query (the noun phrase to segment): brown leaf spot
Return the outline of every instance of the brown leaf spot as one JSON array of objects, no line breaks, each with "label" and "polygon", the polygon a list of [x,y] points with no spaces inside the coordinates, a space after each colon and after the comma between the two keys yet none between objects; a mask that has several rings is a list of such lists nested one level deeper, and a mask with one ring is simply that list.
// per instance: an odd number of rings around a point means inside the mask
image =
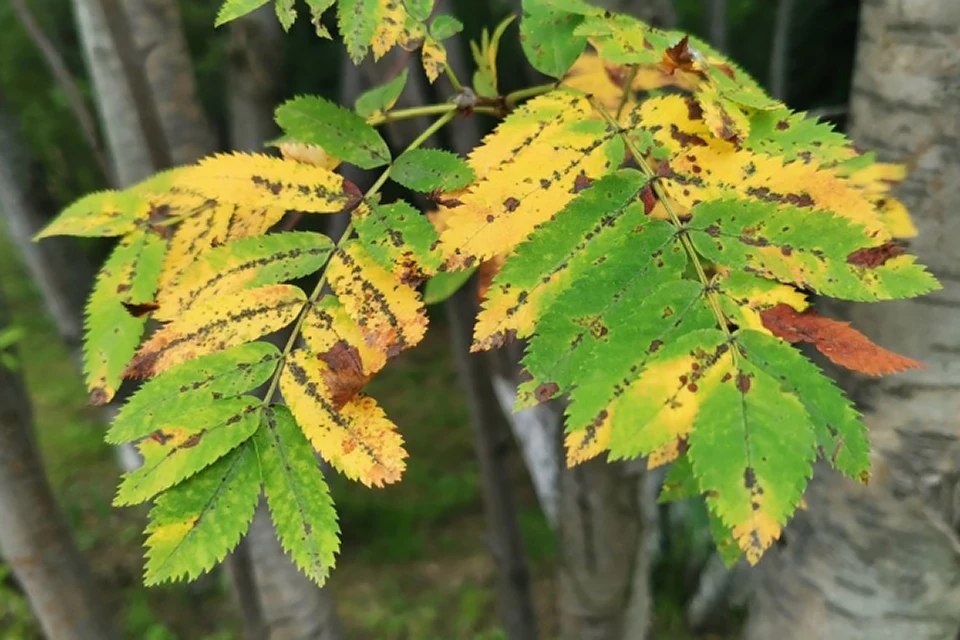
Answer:
[{"label": "brown leaf spot", "polygon": [[141,303],[137,304],[132,303],[122,302],[123,306],[130,315],[135,318],[141,318],[159,309],[159,305],[154,302]]},{"label": "brown leaf spot", "polygon": [[573,192],[578,193],[590,187],[593,182],[593,180],[587,176],[582,172],[576,176],[574,183]]},{"label": "brown leaf spot", "polygon": [[698,135],[684,132],[679,129],[676,124],[671,124],[671,137],[685,147],[692,146],[707,146],[708,144],[705,139]]},{"label": "brown leaf spot", "polygon": [[891,259],[904,254],[906,249],[893,242],[888,242],[877,247],[863,248],[853,252],[847,257],[847,262],[852,265],[869,269],[875,268],[881,266]]},{"label": "brown leaf spot", "polygon": [[503,203],[503,205],[508,212],[512,212],[516,210],[519,206],[520,202],[517,198],[513,197],[508,197]]},{"label": "brown leaf spot", "polygon": [[755,471],[752,467],[749,466],[745,468],[744,475],[744,484],[745,488],[749,489],[753,489],[756,485],[757,481]]},{"label": "brown leaf spot", "polygon": [[108,394],[106,390],[100,387],[92,389],[89,395],[89,403],[94,406],[101,406],[106,404],[109,400]]},{"label": "brown leaf spot", "polygon": [[789,121],[784,119],[777,122],[776,127],[777,130],[782,131],[789,129]]},{"label": "brown leaf spot", "polygon": [[644,213],[648,215],[653,211],[656,206],[658,199],[655,191],[651,183],[646,184],[640,192],[640,198],[644,206]]},{"label": "brown leaf spot", "polygon": [[663,341],[658,339],[654,339],[651,343],[648,349],[649,352],[652,353],[656,351],[663,345]]},{"label": "brown leaf spot", "polygon": [[693,53],[689,47],[689,36],[684,36],[678,43],[673,46],[666,49],[661,64],[662,69],[668,74],[672,74],[677,70],[688,72],[694,72],[694,58]]},{"label": "brown leaf spot", "polygon": [[165,433],[160,429],[159,429],[150,434],[150,439],[156,442],[161,445],[165,445],[171,437]]},{"label": "brown leaf spot", "polygon": [[355,347],[344,340],[339,340],[327,351],[317,355],[318,359],[326,363],[329,369],[323,372],[324,381],[330,391],[332,404],[339,409],[356,396],[369,380],[369,376],[364,373],[363,366],[359,352]]},{"label": "brown leaf spot", "polygon": [[539,403],[545,402],[555,396],[559,391],[559,386],[555,383],[550,382],[546,383],[542,383],[535,388],[534,396]]},{"label": "brown leaf spot", "polygon": [[745,394],[749,392],[751,385],[751,376],[744,374],[738,372],[736,384],[738,390],[743,394]]}]

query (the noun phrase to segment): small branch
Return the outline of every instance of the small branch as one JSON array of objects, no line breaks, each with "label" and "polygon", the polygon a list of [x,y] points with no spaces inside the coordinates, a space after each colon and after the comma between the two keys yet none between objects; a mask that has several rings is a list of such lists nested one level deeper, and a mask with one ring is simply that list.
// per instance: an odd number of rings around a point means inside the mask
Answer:
[{"label": "small branch", "polygon": [[108,184],[115,185],[116,179],[100,141],[95,120],[66,65],[61,55],[46,35],[23,0],[11,0],[11,5],[30,39],[40,52],[56,82],[64,92],[70,109],[77,121],[87,144]]},{"label": "small branch", "polygon": [[455,92],[459,93],[463,91],[463,86],[460,82],[455,73],[451,67],[448,62],[444,62],[444,69],[447,77],[452,85]]},{"label": "small branch", "polygon": [[558,83],[556,82],[540,85],[518,90],[504,96],[503,101],[508,111],[514,109],[519,101],[538,96],[549,92],[557,88]]}]

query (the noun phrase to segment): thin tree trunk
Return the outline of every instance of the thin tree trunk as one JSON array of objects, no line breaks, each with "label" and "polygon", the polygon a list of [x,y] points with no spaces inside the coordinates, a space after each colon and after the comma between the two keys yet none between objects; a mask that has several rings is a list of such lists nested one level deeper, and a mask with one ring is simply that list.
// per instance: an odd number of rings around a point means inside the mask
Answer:
[{"label": "thin tree trunk", "polygon": [[910,638],[916,640],[955,640],[960,629],[960,510],[957,503],[960,454],[960,425],[958,421],[960,330],[957,315],[960,304],[960,216],[960,46],[960,5],[953,0],[872,0],[863,6],[852,101],[853,137],[861,146],[877,149],[882,159],[907,161],[911,173],[898,193],[911,210],[920,233],[910,247],[942,282],[943,290],[915,300],[857,306],[848,314],[858,327],[882,345],[925,362],[926,369],[858,386],[854,389],[866,416],[874,449],[872,479],[868,488],[824,474],[807,499],[810,506],[787,531],[785,548],[764,562],[763,580],[752,605],[747,638],[875,640]]},{"label": "thin tree trunk", "polygon": [[[179,3],[175,0],[122,0],[118,6],[122,6],[133,38],[139,68],[145,78],[165,141],[165,146],[173,165],[188,164],[216,149],[215,139],[197,97],[193,66],[183,32]],[[142,107],[141,111],[150,111],[148,107]],[[112,4],[118,0],[108,0]]]},{"label": "thin tree trunk", "polygon": [[786,100],[788,88],[790,52],[790,38],[795,0],[779,0],[777,10],[770,59],[769,78],[768,82],[771,94],[775,99]]},{"label": "thin tree trunk", "polygon": [[[109,617],[101,609],[103,602],[85,560],[78,550],[46,477],[33,432],[32,417],[26,388],[20,375],[0,364],[0,515],[0,541],[6,561],[23,587],[47,637],[59,640],[107,640],[116,637]],[[5,303],[0,296],[0,332],[7,328]]]},{"label": "thin tree trunk", "polygon": [[728,25],[727,0],[709,0],[709,10],[708,14],[709,26],[708,30],[710,43],[717,49],[724,53],[728,48]]},{"label": "thin tree trunk", "polygon": [[505,459],[510,448],[509,433],[492,388],[490,373],[483,358],[469,354],[476,314],[476,287],[467,285],[446,302],[446,307],[451,326],[452,342],[461,381],[465,389],[480,469],[485,512],[490,532],[489,544],[498,569],[497,599],[501,620],[509,640],[534,640],[537,636],[536,617],[532,603],[529,572],[526,563],[513,494]]},{"label": "thin tree trunk", "polygon": [[53,318],[60,335],[74,348],[79,346],[82,334],[82,313],[85,291],[92,271],[74,243],[68,239],[55,238],[37,244],[31,239],[46,224],[37,204],[39,200],[33,187],[38,182],[31,173],[33,164],[19,130],[19,125],[6,110],[0,90],[0,211],[13,244],[21,251],[29,272],[38,286],[47,308]]}]

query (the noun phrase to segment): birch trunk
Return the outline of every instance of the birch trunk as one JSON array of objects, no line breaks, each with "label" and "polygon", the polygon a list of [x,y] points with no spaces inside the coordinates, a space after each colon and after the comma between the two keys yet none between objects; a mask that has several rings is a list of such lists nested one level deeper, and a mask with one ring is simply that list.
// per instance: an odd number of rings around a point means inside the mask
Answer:
[{"label": "birch trunk", "polygon": [[[32,417],[27,391],[20,375],[0,364],[0,515],[0,540],[5,560],[27,593],[31,606],[47,637],[59,640],[109,640],[116,636],[109,617],[101,609],[103,600],[71,535],[66,520],[57,503],[45,474],[33,432]],[[7,329],[4,301],[0,296],[0,331]]]},{"label": "birch trunk", "polygon": [[871,485],[867,488],[830,476],[817,483],[807,500],[810,506],[787,531],[784,550],[764,562],[761,582],[751,610],[746,638],[877,640],[955,640],[960,629],[960,545],[958,541],[960,470],[960,369],[956,360],[960,351],[960,272],[956,266],[960,261],[960,69],[960,4],[953,0],[869,0],[863,6],[852,101],[853,138],[864,147],[877,149],[882,159],[908,162],[911,174],[898,193],[911,210],[920,233],[910,246],[941,280],[944,289],[921,299],[855,307],[849,314],[859,328],[882,345],[925,362],[927,368],[853,388],[864,412],[875,450]]}]

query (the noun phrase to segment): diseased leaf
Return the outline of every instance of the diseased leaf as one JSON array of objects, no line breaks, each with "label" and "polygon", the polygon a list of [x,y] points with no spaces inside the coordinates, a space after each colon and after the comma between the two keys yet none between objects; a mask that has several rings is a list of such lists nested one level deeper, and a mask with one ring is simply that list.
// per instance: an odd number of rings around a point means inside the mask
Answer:
[{"label": "diseased leaf", "polygon": [[286,140],[322,147],[326,152],[364,169],[373,169],[387,164],[391,158],[389,148],[379,133],[368,124],[358,115],[332,102],[317,96],[301,96],[283,103],[276,111],[276,122],[284,130]]},{"label": "diseased leaf", "polygon": [[359,200],[359,190],[340,176],[324,168],[263,155],[235,153],[218,155],[201,160],[198,164],[178,170],[176,184],[177,188],[190,189],[208,198],[253,209],[267,208],[295,210],[312,213],[335,213],[354,206]]},{"label": "diseased leaf", "polygon": [[347,49],[348,53],[355,64],[359,64],[365,56],[368,50],[374,34],[377,8],[379,0],[339,0],[337,5],[338,27]]},{"label": "diseased leaf", "polygon": [[868,375],[879,376],[922,367],[920,362],[891,352],[874,344],[864,335],[850,327],[849,323],[821,317],[815,310],[811,309],[800,313],[788,305],[780,304],[761,313],[764,326],[776,336],[791,343],[803,342],[813,344],[815,348],[837,365]]},{"label": "diseased leaf", "polygon": [[38,240],[59,235],[83,236],[87,237],[100,236],[107,237],[124,235],[133,231],[140,220],[146,218],[148,212],[145,207],[140,206],[140,199],[132,194],[120,191],[105,191],[87,195],[68,206],[34,238]]},{"label": "diseased leaf", "polygon": [[256,453],[251,443],[244,443],[207,468],[186,481],[164,492],[151,510],[147,527],[145,584],[152,585],[183,578],[190,580],[211,569],[236,547],[252,521],[260,493],[260,470]]},{"label": "diseased leaf", "polygon": [[125,306],[152,302],[159,278],[166,244],[161,237],[151,232],[137,231],[121,239],[100,271],[86,307],[84,346],[84,370],[91,403],[98,405],[110,402],[119,387],[124,369],[133,357],[142,335],[147,318],[133,316]]},{"label": "diseased leaf", "polygon": [[404,0],[376,0],[377,4],[374,16],[375,26],[371,44],[375,59],[379,59],[394,47],[399,46],[407,50],[415,50],[420,40],[424,37],[426,29],[422,22],[410,15],[407,11]]},{"label": "diseased leaf", "polygon": [[238,398],[224,399],[191,412],[174,417],[175,421],[159,429],[137,446],[144,459],[142,467],[124,475],[114,501],[117,506],[137,504],[146,501],[210,465],[251,436],[259,425],[262,405],[256,397],[244,396]]},{"label": "diseased leaf", "polygon": [[691,239],[698,252],[716,263],[808,288],[822,294],[849,300],[881,300],[920,295],[937,287],[935,280],[909,256],[900,256],[874,267],[857,265],[849,261],[851,254],[878,244],[865,231],[836,216],[785,206],[748,201],[721,200],[702,203],[692,211],[693,219],[689,225]]},{"label": "diseased leaf", "polygon": [[747,358],[759,368],[778,381],[783,391],[795,395],[805,407],[815,429],[819,454],[845,475],[861,482],[867,482],[870,467],[869,446],[865,428],[857,411],[836,385],[798,351],[781,340],[755,331],[740,331],[738,335],[738,343],[745,349]]},{"label": "diseased leaf", "polygon": [[330,382],[338,382],[338,372],[330,368],[319,356],[301,348],[292,352],[281,375],[280,388],[294,416],[315,449],[335,468],[351,479],[359,481],[368,486],[380,486],[398,481],[404,471],[407,454],[403,448],[401,436],[373,399],[362,395],[354,395],[348,398],[337,398],[337,389],[331,389]]},{"label": "diseased leaf", "polygon": [[221,296],[257,287],[285,282],[313,273],[322,268],[334,245],[325,235],[306,232],[286,232],[241,240],[207,251],[182,274],[173,285],[162,291],[158,300],[160,307],[153,317],[164,321],[173,320],[194,306],[209,301],[214,301]]},{"label": "diseased leaf", "polygon": [[384,367],[389,356],[385,351],[368,343],[363,329],[347,312],[335,296],[326,296],[308,310],[305,319],[302,335],[308,349],[322,358],[331,368],[335,369],[338,376],[349,384],[340,384],[345,390],[345,395],[352,395],[367,383],[369,378]]},{"label": "diseased leaf", "polygon": [[808,479],[811,475],[816,443],[813,426],[801,402],[795,396],[783,392],[778,382],[749,361],[740,359],[736,366],[728,366],[728,374],[704,400],[689,439],[689,454],[696,476],[711,508],[729,529],[751,564],[756,564],[766,548],[779,538],[782,527],[799,502]]},{"label": "diseased leaf", "polygon": [[459,204],[452,209],[447,228],[441,235],[444,251],[451,263],[459,267],[473,266],[474,262],[509,252],[527,237],[537,226],[548,221],[594,179],[617,167],[623,159],[623,142],[604,122],[590,120],[592,109],[589,99],[568,91],[558,90],[529,101],[511,115],[470,154],[469,163],[479,180],[458,198]]},{"label": "diseased leaf", "polygon": [[269,380],[280,361],[280,354],[276,347],[266,342],[255,342],[234,347],[228,350],[188,361],[170,370],[167,374],[148,381],[128,400],[118,413],[105,437],[108,443],[117,444],[129,442],[149,435],[159,427],[172,424],[184,414],[212,404],[220,399],[235,397],[252,390]]},{"label": "diseased leaf", "polygon": [[404,4],[411,16],[420,21],[424,21],[429,18],[434,8],[435,0],[404,0]]},{"label": "diseased leaf", "polygon": [[288,285],[274,285],[223,296],[194,306],[158,331],[143,345],[124,373],[128,377],[144,378],[156,375],[191,359],[251,341],[282,328],[293,321],[303,308],[307,296],[298,288]]},{"label": "diseased leaf", "polygon": [[317,584],[323,585],[340,547],[337,517],[329,491],[313,451],[298,427],[289,409],[281,405],[274,405],[265,411],[263,424],[254,437],[261,467],[265,492],[272,519],[282,546],[301,570]]},{"label": "diseased leaf", "polygon": [[419,343],[426,332],[427,320],[419,295],[412,287],[401,282],[377,263],[358,242],[350,242],[334,253],[327,270],[328,282],[352,318],[362,326],[367,343],[392,356]]},{"label": "diseased leaf", "polygon": [[404,153],[396,159],[391,174],[393,179],[404,186],[413,190],[427,193],[435,191],[449,192],[460,190],[475,180],[475,174],[468,164],[458,156],[450,152],[438,149],[414,149]]},{"label": "diseased leaf", "polygon": [[438,40],[431,36],[427,36],[424,40],[422,51],[422,64],[426,75],[430,83],[433,83],[443,72],[447,63],[447,54],[445,46]]},{"label": "diseased leaf", "polygon": [[438,235],[428,218],[406,202],[398,201],[390,204],[363,205],[355,211],[353,219],[360,243],[373,259],[386,269],[390,269],[399,281],[414,283],[437,270],[442,260],[438,247]]},{"label": "diseased leaf", "polygon": [[405,66],[393,79],[382,85],[368,90],[358,97],[355,104],[355,110],[358,115],[364,118],[368,118],[388,111],[394,106],[402,93],[406,84],[408,76],[408,70]]}]

